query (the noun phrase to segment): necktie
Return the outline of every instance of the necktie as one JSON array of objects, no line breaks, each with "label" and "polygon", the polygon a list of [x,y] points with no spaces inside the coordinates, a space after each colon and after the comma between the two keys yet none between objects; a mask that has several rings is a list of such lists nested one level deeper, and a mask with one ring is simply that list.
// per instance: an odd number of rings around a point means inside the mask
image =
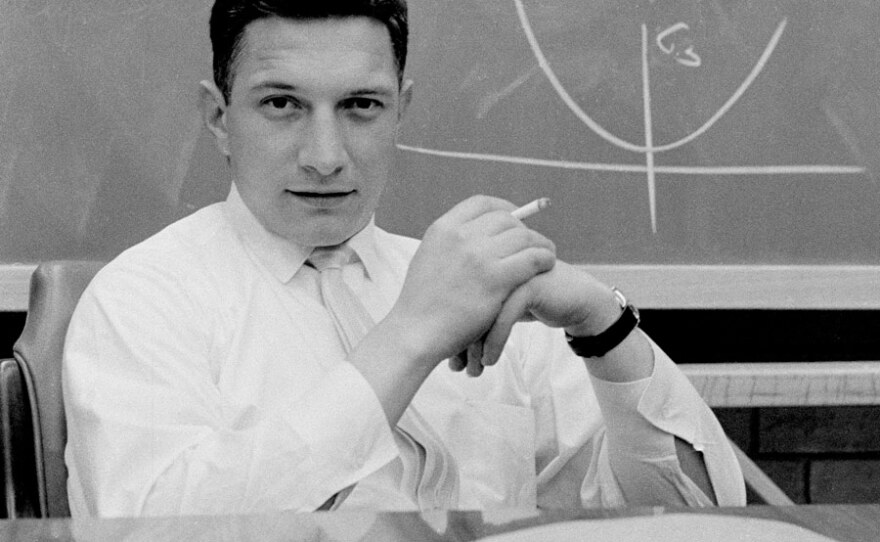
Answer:
[{"label": "necktie", "polygon": [[[458,489],[458,473],[454,462],[445,449],[439,436],[411,403],[395,427],[395,439],[400,449],[403,463],[402,483],[408,494],[415,495],[421,509],[440,508],[453,508],[457,499]],[[330,315],[345,351],[350,352],[366,334],[375,323],[357,296],[343,280],[343,267],[358,257],[347,244],[333,247],[317,247],[310,256],[307,263],[320,272],[320,290],[324,306]],[[336,497],[337,504],[343,500],[352,488],[347,488]]]}]

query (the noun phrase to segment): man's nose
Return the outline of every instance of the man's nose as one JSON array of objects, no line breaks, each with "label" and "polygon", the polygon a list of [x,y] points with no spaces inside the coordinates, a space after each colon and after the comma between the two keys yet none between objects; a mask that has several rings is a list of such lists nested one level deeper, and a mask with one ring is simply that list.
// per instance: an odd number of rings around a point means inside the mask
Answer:
[{"label": "man's nose", "polygon": [[322,176],[329,176],[341,172],[347,162],[347,153],[342,130],[338,120],[333,112],[317,110],[308,123],[309,127],[299,152],[299,160],[302,167],[316,172]]}]

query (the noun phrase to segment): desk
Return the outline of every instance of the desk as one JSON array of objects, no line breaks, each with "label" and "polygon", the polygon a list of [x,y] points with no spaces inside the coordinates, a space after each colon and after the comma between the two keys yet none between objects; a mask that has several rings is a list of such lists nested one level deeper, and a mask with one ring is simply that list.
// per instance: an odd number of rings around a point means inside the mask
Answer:
[{"label": "desk", "polygon": [[143,541],[185,540],[189,542],[204,541],[241,541],[268,542],[286,540],[335,541],[440,541],[447,542],[472,541],[483,537],[551,523],[575,520],[648,516],[676,513],[733,515],[781,521],[797,525],[842,542],[876,542],[880,531],[880,505],[811,505],[807,506],[775,507],[759,506],[713,509],[641,508],[617,510],[573,510],[536,512],[515,510],[490,512],[383,513],[331,512],[308,514],[284,513],[261,516],[240,516],[72,521],[63,519],[51,520],[0,520],[0,539],[8,542],[61,541],[115,542],[123,540]]}]

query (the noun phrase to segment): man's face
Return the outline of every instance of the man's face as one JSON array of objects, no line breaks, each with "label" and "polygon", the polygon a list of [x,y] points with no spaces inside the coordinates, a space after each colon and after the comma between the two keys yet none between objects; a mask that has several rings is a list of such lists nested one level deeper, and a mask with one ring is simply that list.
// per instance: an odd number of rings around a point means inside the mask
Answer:
[{"label": "man's face", "polygon": [[342,243],[365,226],[375,210],[390,174],[399,119],[408,100],[409,88],[401,92],[388,31],[383,24],[363,17],[309,21],[295,21],[276,18],[257,20],[247,26],[242,50],[235,67],[229,104],[219,108],[213,130],[223,153],[229,156],[234,180],[245,203],[267,229],[302,245],[327,246]]}]

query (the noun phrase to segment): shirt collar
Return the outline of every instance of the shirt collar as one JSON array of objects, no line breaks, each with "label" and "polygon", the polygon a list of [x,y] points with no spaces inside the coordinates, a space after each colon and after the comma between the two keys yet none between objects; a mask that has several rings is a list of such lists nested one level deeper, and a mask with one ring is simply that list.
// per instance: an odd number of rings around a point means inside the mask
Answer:
[{"label": "shirt collar", "polygon": [[[314,247],[301,245],[267,230],[258,220],[243,201],[234,182],[233,182],[225,204],[226,216],[234,231],[236,231],[248,248],[272,274],[278,280],[283,283],[289,282],[305,263]],[[368,276],[374,276],[380,263],[375,240],[375,230],[374,217],[370,218],[369,224],[347,241],[362,262]]]}]

